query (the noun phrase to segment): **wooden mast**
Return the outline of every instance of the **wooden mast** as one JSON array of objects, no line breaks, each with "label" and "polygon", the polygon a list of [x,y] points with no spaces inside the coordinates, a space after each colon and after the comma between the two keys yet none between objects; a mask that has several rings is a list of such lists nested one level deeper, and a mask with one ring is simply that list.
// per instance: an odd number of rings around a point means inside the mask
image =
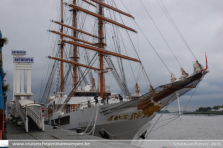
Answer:
[{"label": "wooden mast", "polygon": [[80,32],[87,35],[94,37],[94,38],[98,38],[98,36],[96,36],[87,32],[84,31],[71,26],[61,23],[57,21],[51,20],[51,21],[55,23],[63,26],[76,31],[76,32]]},{"label": "wooden mast", "polygon": [[141,62],[139,60],[134,58],[130,57],[117,53],[113,52],[103,49],[91,46],[88,45],[75,42],[64,40],[64,43],[66,43],[78,46],[80,47],[89,49],[94,51],[99,52],[103,54],[110,55],[122,58],[133,61],[137,62]]},{"label": "wooden mast", "polygon": [[[103,71],[104,67],[103,62],[103,54],[101,53],[99,53],[100,69],[101,73],[100,71],[100,96],[102,99],[104,92],[104,75]],[[102,49],[104,48],[104,44],[103,39],[104,39],[103,34],[103,20],[99,18],[98,19],[98,28],[99,44],[99,48],[103,48]],[[101,4],[99,4],[99,12],[98,14],[102,16],[103,16],[103,8]],[[98,0],[101,2],[103,2],[103,0]]]},{"label": "wooden mast", "polygon": [[[98,45],[93,43],[77,38],[76,38],[72,36],[67,35],[56,31],[50,30],[47,31],[63,36],[64,37],[66,37],[72,39],[75,41],[84,42],[82,43],[88,44],[94,46]],[[64,40],[63,39],[63,41],[64,41]],[[72,58],[73,58],[73,57],[72,56]]]},{"label": "wooden mast", "polygon": [[101,5],[115,11],[120,13],[121,14],[125,15],[129,17],[134,18],[133,16],[118,9],[109,5],[99,1],[95,0],[90,0]]},{"label": "wooden mast", "polygon": [[92,12],[86,9],[84,9],[80,7],[76,6],[72,4],[69,4],[65,2],[65,5],[72,7],[75,9],[76,9],[92,16],[97,17],[97,18],[113,24],[126,29],[133,32],[137,33],[138,32],[133,29],[129,27],[117,22],[107,18],[103,16]]},{"label": "wooden mast", "polygon": [[[63,73],[63,62],[61,61],[60,69],[61,77],[61,92],[64,92],[64,88],[63,79],[64,78]],[[61,57],[63,60],[63,45],[64,45],[63,41],[63,37],[61,34],[60,38],[61,36],[61,44],[60,42],[61,50]],[[61,23],[63,23],[63,0],[61,0]],[[63,26],[61,26],[61,28],[60,32],[63,33]]]},{"label": "wooden mast", "polygon": [[95,7],[97,7],[95,5],[91,3],[86,0],[81,0],[86,3],[87,3],[92,6]]},{"label": "wooden mast", "polygon": [[72,61],[67,60],[55,57],[49,56],[48,57],[48,58],[60,61],[64,61],[63,62],[72,64],[74,66],[75,65],[87,68],[95,70],[99,70],[100,69],[87,65],[86,65]]},{"label": "wooden mast", "polygon": [[[63,49],[64,43],[65,43],[73,44],[73,63],[77,63],[77,46],[81,47],[86,48],[97,51],[99,56],[100,67],[99,71],[101,72],[99,73],[100,79],[100,97],[103,97],[104,91],[104,72],[105,74],[103,62],[104,64],[103,58],[104,54],[108,54],[119,57],[138,62],[140,62],[139,60],[129,57],[105,50],[104,47],[106,45],[104,42],[104,35],[103,30],[104,22],[108,22],[133,32],[137,33],[134,29],[112,20],[105,17],[104,16],[103,11],[103,7],[106,7],[120,13],[133,18],[132,16],[115,8],[108,5],[104,3],[104,0],[96,0],[98,1],[92,0],[92,1],[97,3],[98,5],[98,10],[99,8],[98,14],[94,13],[90,11],[77,6],[76,4],[76,0],[73,0],[73,4],[64,3],[66,5],[73,8],[73,18],[72,27],[64,24],[63,23],[63,0],[61,0],[61,22],[53,21],[54,22],[62,26],[61,27],[60,33],[55,31],[50,31],[59,35],[60,35],[61,41],[59,45],[61,46],[61,54],[60,58],[61,63],[60,67],[61,73],[60,71],[61,77],[61,92],[64,92],[64,86],[63,81],[64,77],[63,70],[63,60]],[[77,29],[77,11],[81,11],[85,13],[98,18],[98,35],[97,37],[91,34],[81,30]],[[80,32],[90,36],[98,38],[98,43],[96,44],[91,43],[80,39],[78,39],[77,32]],[[69,28],[73,30],[73,37],[68,35],[63,34],[63,27],[65,27]],[[81,66],[77,64],[75,64],[74,65],[73,71],[74,73],[74,86],[76,86],[77,82],[77,66]],[[67,37],[73,39],[74,41],[75,42],[69,41],[65,41],[62,37]],[[86,44],[82,44],[78,43],[79,41],[84,43]],[[97,46],[99,48],[93,47],[93,46]],[[87,44],[91,45],[91,46],[85,45]],[[86,3],[87,1],[89,5],[89,3],[87,0]]]},{"label": "wooden mast", "polygon": [[[77,71],[77,65],[74,65],[73,69],[74,77],[74,88],[77,84],[77,80],[78,76]],[[76,28],[77,28],[77,12],[74,8],[73,10],[73,27]],[[77,62],[77,46],[75,45],[73,45],[73,56],[74,56],[73,58],[74,62]],[[76,30],[73,30],[73,37],[76,38],[77,38],[77,34]],[[76,5],[76,0],[73,0],[73,4]],[[75,91],[73,95],[74,97],[75,95]]]}]

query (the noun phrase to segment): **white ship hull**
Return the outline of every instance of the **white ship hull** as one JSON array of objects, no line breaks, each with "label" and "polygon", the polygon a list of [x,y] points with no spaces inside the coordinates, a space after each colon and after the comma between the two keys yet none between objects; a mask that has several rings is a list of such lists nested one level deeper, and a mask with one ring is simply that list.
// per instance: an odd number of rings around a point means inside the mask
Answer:
[{"label": "white ship hull", "polygon": [[[104,138],[108,139],[125,140],[137,140],[141,139],[140,136],[150,129],[152,120],[160,109],[168,104],[177,98],[174,92],[178,91],[180,96],[187,92],[194,87],[201,81],[203,77],[208,71],[203,73],[194,74],[181,81],[177,81],[171,84],[172,90],[168,88],[163,89],[162,86],[156,89],[158,96],[162,91],[166,95],[161,98],[159,102],[151,102],[151,97],[150,92],[144,95],[137,99],[129,101],[128,99],[123,99],[127,102],[121,102],[117,103],[117,100],[114,98],[109,99],[109,104],[104,105],[99,103],[95,106],[93,97],[82,97],[82,100],[90,100],[87,102],[91,102],[92,107],[87,107],[86,101],[80,106],[78,110],[74,110],[72,109],[69,113],[67,109],[64,113],[58,112],[54,112],[50,120],[57,123],[62,127],[66,129],[73,130],[79,128],[85,129],[84,133],[90,132],[90,134]],[[73,104],[70,102],[75,102],[75,100],[80,100],[80,97],[73,97],[68,104]],[[147,107],[144,107],[144,110],[139,108],[146,103]],[[77,103],[77,104],[81,104],[81,102]],[[100,102],[101,97],[98,101]],[[153,99],[157,97],[152,97]]]},{"label": "white ship hull", "polygon": [[[137,110],[137,107],[128,108],[124,109],[114,112],[111,114],[104,115],[103,113],[100,113],[100,108],[108,105],[101,105],[99,106],[95,106],[90,108],[88,108],[81,110],[75,111],[61,115],[60,112],[58,112],[54,113],[52,118],[50,118],[51,122],[54,119],[60,119],[60,126],[66,129],[73,130],[77,128],[82,128],[83,132],[87,128],[86,133],[89,133],[91,131],[90,135],[106,138],[102,135],[104,135],[104,131],[105,131],[107,135],[107,139],[126,140],[136,140],[140,139],[140,136],[143,132],[151,127],[151,121],[155,116],[157,112],[155,112],[151,115],[148,117],[142,114],[141,111]],[[69,119],[69,123],[64,125],[63,121],[64,117],[68,119]],[[99,107],[99,111],[97,112],[97,107]],[[94,130],[91,129],[95,126]],[[55,124],[58,124],[57,120]],[[101,135],[100,133],[101,130]]]}]

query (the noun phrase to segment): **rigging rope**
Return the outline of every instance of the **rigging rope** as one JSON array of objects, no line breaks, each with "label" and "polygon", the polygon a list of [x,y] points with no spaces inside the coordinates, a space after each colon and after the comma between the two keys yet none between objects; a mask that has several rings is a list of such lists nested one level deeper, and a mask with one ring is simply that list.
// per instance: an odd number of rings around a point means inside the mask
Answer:
[{"label": "rigging rope", "polygon": [[[115,25],[112,25],[113,29],[113,32],[115,36],[113,39],[116,40],[114,42],[114,46],[117,46],[117,50],[118,52],[117,53],[121,54],[120,46],[119,37],[117,34],[117,32],[120,30],[116,27],[115,29],[114,26]],[[118,58],[120,62],[119,67],[120,65],[120,71],[122,78],[123,84],[124,82],[127,87],[127,85],[125,75],[123,64],[122,58]],[[114,11],[113,12],[113,16],[115,21],[117,21]],[[111,19],[112,17],[111,12],[109,10],[110,14]]]},{"label": "rigging rope", "polygon": [[[44,78],[46,83],[46,87],[42,96],[43,96],[42,99],[40,97],[41,103],[45,97],[46,100],[50,92],[51,87],[53,83],[51,82],[52,80],[53,82],[54,74],[51,69],[51,73],[49,75],[48,72],[49,74],[50,67],[49,69],[50,65],[46,64],[48,65],[48,69],[47,66],[45,66],[47,70],[45,78]],[[70,16],[69,18],[68,14],[70,13],[64,13],[64,18],[65,18],[64,20],[69,22],[70,24],[72,16],[71,18]],[[53,52],[51,53],[55,53],[55,46],[57,45],[55,41],[57,41],[59,36],[56,36],[57,39],[53,41],[54,45],[54,49],[52,46]],[[69,55],[67,51],[67,49],[65,46],[64,51],[66,60],[67,59],[69,58],[68,55]],[[68,68],[67,73],[69,73],[69,64],[65,63],[64,62],[65,66],[64,71],[66,71],[66,67]],[[54,65],[55,65],[55,63],[60,63],[57,61],[48,60],[51,64],[53,61]],[[66,83],[64,82],[67,81],[68,78],[65,77],[65,78],[62,83]],[[63,32],[68,33],[68,28],[63,30],[65,31]],[[64,11],[68,9],[68,7],[66,7],[65,6]],[[47,76],[48,75],[50,76],[48,77],[52,77],[52,79],[49,79]],[[57,17],[58,19],[59,17],[59,11]],[[84,22],[86,19],[86,15],[84,15],[85,17]],[[58,49],[57,47],[57,52],[59,52]],[[56,54],[56,58],[58,55],[59,54]],[[48,90],[47,92],[49,93],[46,93],[46,91],[47,89]],[[83,27],[83,25],[79,25],[82,27]],[[48,78],[48,82],[47,79],[47,77]],[[57,10],[58,12],[58,7]],[[45,95],[48,94],[47,96]],[[54,69],[55,69],[55,68],[52,68]],[[56,66],[53,66],[54,67]]]},{"label": "rigging rope", "polygon": [[[128,31],[125,29],[128,35],[132,45],[134,49],[139,60],[141,61],[139,56],[134,45],[132,40],[130,36]],[[147,79],[150,84],[150,86],[152,86],[151,82],[144,68],[144,67],[140,61],[140,64],[142,68],[143,69]],[[120,14],[119,15],[121,19],[123,24],[124,24],[124,22]],[[116,6],[115,2],[114,0],[114,4],[117,9],[117,4]],[[135,20],[134,21],[135,23]],[[169,70],[169,69],[168,68],[168,70]],[[172,74],[172,73],[171,72],[171,74]]]},{"label": "rigging rope", "polygon": [[[80,67],[81,66],[76,66],[78,67],[78,71],[80,75],[81,76],[85,75],[84,74]],[[84,82],[86,86],[87,85],[89,84],[86,78],[84,78]]]},{"label": "rigging rope", "polygon": [[184,111],[192,97],[197,89],[200,83],[201,82],[199,82],[196,87],[193,93],[185,106],[183,110]]},{"label": "rigging rope", "polygon": [[171,52],[174,56],[176,60],[180,66],[182,68],[183,68],[176,56],[169,45],[161,32],[156,24],[151,16],[148,11],[145,7],[145,6],[142,2],[141,0],[140,1],[143,7],[152,21],[154,25],[163,39]]},{"label": "rigging rope", "polygon": [[[88,68],[89,69],[86,68],[84,72],[85,73],[87,73],[85,75],[81,77],[77,83],[73,88],[71,92],[70,92],[68,96],[61,107],[60,110],[63,110],[65,105],[69,102],[70,99],[73,94],[77,89],[78,87],[82,82],[88,73],[90,69]],[[95,60],[95,61],[93,61],[95,56],[96,56],[97,52],[94,57],[92,59],[91,63],[90,62],[88,66],[91,66],[92,63],[92,66],[95,62],[98,58],[98,56]]]},{"label": "rigging rope", "polygon": [[135,19],[134,21],[140,30],[141,32],[148,42],[157,55],[164,65],[171,75],[173,74],[164,62],[156,50],[148,39],[145,35],[144,33],[136,22]]},{"label": "rigging rope", "polygon": [[[76,28],[80,28],[80,30],[83,30],[84,26],[83,24],[84,24],[87,19],[86,20],[87,15],[83,13],[79,14],[81,15],[77,15],[77,19],[82,20],[81,22],[79,21],[76,27]],[[81,53],[78,49],[77,51],[78,52],[77,55],[78,53],[81,57],[84,53],[88,58],[87,52],[84,50],[81,51]],[[77,33],[78,38],[82,38],[82,39],[86,40],[84,34],[81,33]],[[80,76],[81,77],[82,77],[83,73],[80,67],[77,68],[79,69],[77,69]],[[84,78],[84,81],[86,85],[88,84],[90,83],[88,83],[86,78]],[[92,73],[90,69],[89,76],[92,77]],[[73,51],[72,45],[68,45],[72,48],[71,49],[70,51]],[[90,64],[89,63],[89,61],[87,58],[87,63],[86,65]],[[72,12],[71,15],[69,18],[73,18],[72,16],[73,16]],[[87,4],[86,8],[87,7],[86,9],[90,8],[89,7]],[[70,24],[74,25],[72,24],[73,22],[72,19],[69,20],[72,21],[72,23]],[[73,77],[74,75],[71,71],[72,75]],[[70,80],[74,79],[72,78],[74,77],[70,78]],[[71,31],[71,35],[73,32],[74,31]],[[80,4],[83,5],[83,3]],[[88,35],[87,38],[89,38]],[[73,52],[71,52],[72,55]],[[68,8],[67,6],[66,8]],[[86,61],[85,62],[86,64]]]},{"label": "rigging rope", "polygon": [[[52,63],[52,61],[54,66],[52,67],[55,67],[55,61],[47,60],[47,63],[44,70],[45,72],[43,74],[43,78],[42,78],[44,83],[45,82],[46,82],[45,85],[48,85],[49,81],[49,78],[47,76],[50,71],[49,72],[50,66]],[[56,55],[58,55],[59,50],[58,46],[57,48],[55,48],[57,44],[54,43],[52,43],[51,46],[50,50],[53,50],[51,51],[56,53]],[[46,92],[45,90],[49,88],[49,91],[52,85],[52,83],[51,81],[50,87],[45,87],[42,97],[43,97],[42,100],[40,97],[39,100],[41,99],[41,101],[41,103],[44,97],[46,93]],[[56,35],[55,40],[58,40],[59,37],[57,36]],[[52,69],[50,74],[52,75],[52,71],[53,71]],[[54,48],[53,45],[54,44]],[[55,51],[56,50],[58,51]]]},{"label": "rigging rope", "polygon": [[[158,0],[157,1],[159,5],[162,9],[165,14],[172,25],[182,40],[188,49],[191,53],[197,62],[197,58],[196,58],[188,44],[182,34],[173,20],[171,16],[165,6],[161,0],[160,0],[161,4],[160,4]],[[162,7],[161,5],[162,3]]]},{"label": "rigging rope", "polygon": [[[173,74],[164,62],[155,49],[152,45],[151,43],[142,31],[138,24],[137,24],[135,20],[134,21],[135,23],[138,27],[148,42],[155,52],[162,62],[172,76]],[[144,74],[145,74],[147,79],[150,84],[150,86],[152,86],[151,82],[148,76],[148,75],[145,70],[144,67],[140,61],[140,64],[144,72]],[[126,31],[130,39],[136,53],[138,57],[139,60],[140,58],[133,43],[127,30]],[[124,22],[120,14],[119,14],[123,24],[124,24]],[[149,87],[148,89],[150,90]]]},{"label": "rigging rope", "polygon": [[[181,114],[180,114],[176,116],[175,117],[174,119],[168,122],[157,128],[153,130],[152,130],[154,127],[158,122],[160,118],[163,113],[162,113],[159,118],[158,118],[156,122],[151,129],[147,134],[145,137],[147,137],[149,134],[150,133],[153,131],[154,131],[162,127],[175,120],[181,116]],[[201,82],[199,82],[193,92],[190,98],[185,106],[183,110],[184,111],[190,101],[198,87],[200,83]],[[166,108],[170,105],[168,104],[165,109],[166,111]],[[170,102],[173,100],[171,99],[169,102]],[[159,122],[165,121],[163,120]],[[143,143],[141,141],[141,144],[139,146]]]}]

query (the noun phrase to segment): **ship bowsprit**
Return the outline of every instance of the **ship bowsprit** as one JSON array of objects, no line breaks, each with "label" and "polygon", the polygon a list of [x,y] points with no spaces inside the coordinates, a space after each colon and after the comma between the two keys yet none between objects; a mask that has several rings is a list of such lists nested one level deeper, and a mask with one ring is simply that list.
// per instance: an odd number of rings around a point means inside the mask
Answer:
[{"label": "ship bowsprit", "polygon": [[179,96],[181,96],[197,86],[204,76],[206,74],[210,71],[208,70],[205,71],[201,70],[197,73],[194,72],[193,74],[182,80],[175,81],[175,82],[160,86],[149,92],[135,99],[130,101],[117,104],[113,104],[109,106],[103,107],[101,109],[101,113],[108,114],[109,114],[115,111],[125,108],[136,107],[140,110],[152,103],[159,104],[161,105],[160,109],[161,109],[170,103],[174,101],[177,97],[176,92],[180,93],[179,94]]}]

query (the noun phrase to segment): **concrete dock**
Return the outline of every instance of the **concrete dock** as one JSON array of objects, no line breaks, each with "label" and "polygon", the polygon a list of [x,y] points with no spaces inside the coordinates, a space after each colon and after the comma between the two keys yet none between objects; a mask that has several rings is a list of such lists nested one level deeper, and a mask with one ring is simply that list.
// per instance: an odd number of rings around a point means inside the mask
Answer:
[{"label": "concrete dock", "polygon": [[[81,136],[76,133],[77,132],[72,130],[68,130],[58,127],[57,129],[53,129],[53,127],[48,125],[45,125],[45,130],[44,132],[36,129],[30,130],[27,134],[25,131],[24,126],[18,126],[14,124],[16,123],[9,122],[11,123],[7,123],[7,138],[9,141],[9,147],[24,148],[24,143],[26,143],[26,148],[37,147],[62,147],[67,148],[65,147],[92,148],[118,148],[116,147],[123,148],[136,148],[136,147],[126,143],[118,141],[107,140],[97,137],[89,135],[86,134]],[[63,147],[59,145],[53,145],[56,143],[64,143]]]}]

